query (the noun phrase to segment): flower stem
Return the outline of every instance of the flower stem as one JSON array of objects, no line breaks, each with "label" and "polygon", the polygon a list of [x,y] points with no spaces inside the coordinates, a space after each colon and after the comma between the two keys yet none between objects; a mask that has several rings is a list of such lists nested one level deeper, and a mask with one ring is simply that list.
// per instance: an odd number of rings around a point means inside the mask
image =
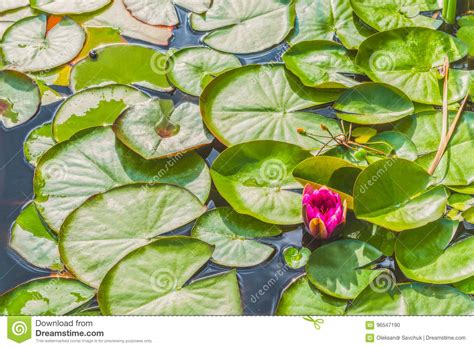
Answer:
[{"label": "flower stem", "polygon": [[436,156],[430,167],[429,171],[428,171],[430,175],[433,175],[437,167],[441,161],[449,143],[453,136],[460,119],[463,113],[468,97],[468,95],[466,95],[453,121],[445,138],[441,143]]},{"label": "flower stem", "polygon": [[442,17],[444,18],[445,22],[452,25],[455,24],[457,8],[457,0],[444,0],[443,6]]},{"label": "flower stem", "polygon": [[443,146],[446,141],[448,130],[449,115],[448,104],[448,90],[449,68],[449,61],[447,56],[443,66],[444,79],[443,88],[443,94],[442,117],[442,125],[440,141],[435,157],[428,171],[429,174],[432,175],[436,169],[439,164],[444,153]]}]

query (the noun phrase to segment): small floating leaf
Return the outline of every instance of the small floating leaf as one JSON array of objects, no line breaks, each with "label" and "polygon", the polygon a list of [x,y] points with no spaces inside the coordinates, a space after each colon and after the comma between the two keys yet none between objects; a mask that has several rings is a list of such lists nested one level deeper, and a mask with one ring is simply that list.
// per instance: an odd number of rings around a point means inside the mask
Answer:
[{"label": "small floating leaf", "polygon": [[35,166],[42,155],[47,152],[50,148],[56,144],[55,140],[53,138],[52,130],[52,126],[49,122],[34,129],[28,136],[25,141],[24,146],[24,152],[26,160],[32,165]]},{"label": "small floating leaf", "polygon": [[322,246],[318,248],[312,253],[306,266],[307,277],[312,284],[321,291],[332,296],[343,299],[354,299],[384,270],[375,270],[365,267],[382,256],[382,253],[371,245],[357,240],[347,240],[339,240]]},{"label": "small floating leaf", "polygon": [[307,276],[302,276],[290,284],[283,293],[277,308],[276,315],[330,315],[343,315],[344,313],[347,302],[343,300],[331,297],[317,290],[308,280]]},{"label": "small floating leaf", "polygon": [[30,203],[21,211],[12,228],[11,235],[10,247],[23,257],[27,261],[34,266],[41,268],[47,268],[53,270],[63,270],[63,265],[60,259],[57,241],[43,223],[34,205]]},{"label": "small floating leaf", "polygon": [[441,186],[430,188],[430,175],[420,166],[410,161],[403,159],[388,159],[377,161],[365,169],[357,178],[354,188],[354,211],[357,218],[365,220],[394,231],[401,231],[423,226],[441,217],[445,211],[447,203],[447,191]]},{"label": "small floating leaf", "polygon": [[58,15],[66,15],[87,13],[96,11],[104,7],[109,4],[113,0],[30,0],[31,6],[33,8],[43,12]]},{"label": "small floating leaf", "polygon": [[378,83],[363,83],[346,90],[334,104],[334,109],[338,111],[337,116],[345,121],[358,124],[369,125],[389,123],[393,122],[411,114],[414,112],[414,105],[404,93],[396,88],[386,84]]},{"label": "small floating leaf", "polygon": [[161,91],[170,91],[173,89],[167,80],[166,75],[166,63],[167,57],[162,53],[151,48],[138,45],[123,45],[119,44],[106,46],[95,50],[93,56],[89,56],[78,62],[73,68],[71,72],[71,90],[78,91],[93,86],[101,86],[109,83],[128,84],[132,84],[151,89]]},{"label": "small floating leaf", "polygon": [[292,29],[295,18],[295,10],[293,0],[214,0],[210,9],[204,14],[191,14],[190,21],[192,29],[199,31],[212,31],[203,37],[203,42],[214,49],[224,52],[245,54],[259,52],[281,43]]},{"label": "small floating leaf", "polygon": [[215,246],[211,261],[227,267],[251,267],[259,264],[267,260],[275,252],[274,247],[252,239],[270,237],[281,234],[282,230],[278,227],[271,224],[267,224],[247,215],[239,214],[229,207],[215,209],[208,212],[198,219],[192,231],[191,236]]},{"label": "small floating leaf", "polygon": [[268,223],[286,225],[302,223],[301,208],[301,194],[291,190],[301,187],[291,174],[296,165],[304,159],[311,157],[310,153],[294,145],[280,142],[268,141],[255,141],[234,146],[221,153],[214,162],[211,169],[213,181],[219,193],[237,212],[249,215]]},{"label": "small floating leaf", "polygon": [[24,123],[34,116],[38,112],[41,101],[40,91],[37,84],[27,76],[19,72],[11,70],[0,71],[0,122],[7,128],[11,128]]},{"label": "small floating leaf", "polygon": [[[28,17],[17,22],[13,25],[9,27],[3,35],[2,48],[3,57],[7,66],[21,71],[32,72],[50,69],[63,65],[71,61],[77,56],[84,46],[86,36],[83,28],[73,20],[68,18],[61,19],[54,27],[49,30],[47,28],[47,15],[40,15],[35,17]],[[30,33],[26,37],[25,33]]]},{"label": "small floating leaf", "polygon": [[155,99],[151,99],[144,103],[133,106],[124,111],[116,121],[114,125],[114,131],[117,136],[124,144],[144,158],[149,159],[166,157],[174,154],[181,153],[192,150],[211,143],[213,138],[204,126],[199,111],[199,106],[187,102],[179,105],[169,114],[169,110],[163,110],[162,104],[163,100]]},{"label": "small floating leaf", "polygon": [[94,290],[74,279],[58,278],[54,277],[52,278],[41,278],[23,284],[0,296],[0,311],[1,315],[18,316],[54,316],[67,315],[76,309],[92,300],[95,294]]},{"label": "small floating leaf", "polygon": [[96,87],[85,89],[67,98],[61,106],[57,109],[53,122],[53,131],[55,140],[59,142],[67,140],[72,136],[82,130],[99,126],[103,126],[112,125],[118,116],[128,107],[132,105],[147,101],[150,98],[145,94],[137,89],[126,85],[113,84],[102,87]]},{"label": "small floating leaf", "polygon": [[204,87],[208,85],[214,77],[218,76],[224,72],[241,66],[239,59],[233,55],[221,53],[205,47],[188,47],[180,50],[174,53],[168,61],[169,69],[168,77],[171,83],[183,92],[195,96],[200,96]]}]

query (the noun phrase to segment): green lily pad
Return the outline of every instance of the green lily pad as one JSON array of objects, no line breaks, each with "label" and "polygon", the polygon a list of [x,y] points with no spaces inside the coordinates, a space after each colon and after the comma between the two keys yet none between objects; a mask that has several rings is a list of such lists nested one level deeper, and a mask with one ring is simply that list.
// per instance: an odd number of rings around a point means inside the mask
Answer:
[{"label": "green lily pad", "polygon": [[0,122],[7,128],[11,128],[24,123],[33,117],[37,113],[40,106],[41,100],[40,92],[37,84],[27,76],[19,72],[11,70],[0,71]]},{"label": "green lily pad", "polygon": [[472,295],[474,294],[474,276],[453,284],[454,286],[455,287],[464,293]]},{"label": "green lily pad", "polygon": [[84,29],[72,19],[64,18],[51,29],[47,30],[47,15],[40,15],[35,17],[28,17],[17,22],[9,27],[4,33],[2,43],[2,54],[6,65],[16,70],[28,72],[32,72],[51,69],[61,66],[73,60],[79,53],[82,49],[85,42],[86,36]]},{"label": "green lily pad", "polygon": [[212,255],[213,247],[208,244],[196,239],[188,237],[169,237],[160,239],[131,253],[121,261],[108,273],[101,286],[98,295],[101,312],[108,315],[242,315],[242,308],[239,287],[235,270],[217,275],[195,280],[188,284],[188,280],[206,264]]},{"label": "green lily pad", "polygon": [[469,223],[472,224],[474,224],[474,207],[471,207],[462,213],[462,217]]},{"label": "green lily pad", "polygon": [[464,211],[467,210],[474,205],[474,197],[468,194],[456,193],[450,195],[448,202],[449,206],[460,211]]},{"label": "green lily pad", "polygon": [[26,159],[31,165],[36,166],[38,161],[43,154],[47,152],[50,148],[56,144],[52,134],[52,126],[49,122],[34,129],[28,136],[25,141],[24,146],[24,154]]},{"label": "green lily pad", "polygon": [[2,2],[0,4],[0,13],[12,10],[26,6],[30,5],[29,4],[29,0],[2,0]]},{"label": "green lily pad", "polygon": [[469,56],[473,57],[474,55],[474,16],[470,15],[471,16],[466,16],[462,17],[458,20],[458,24],[461,26],[458,30],[456,34],[458,38],[464,42],[469,48]]},{"label": "green lily pad", "polygon": [[130,44],[126,45],[119,44],[106,46],[95,50],[93,55],[90,55],[77,63],[72,69],[71,74],[71,90],[78,91],[91,86],[99,86],[110,83],[127,84],[132,84],[158,91],[170,91],[173,89],[167,80],[166,75],[166,63],[167,57],[162,53],[151,48],[143,46]]},{"label": "green lily pad", "polygon": [[370,140],[366,145],[372,148],[384,151],[387,145],[390,149],[389,155],[393,153],[396,157],[406,159],[411,161],[415,161],[418,157],[418,153],[416,145],[404,134],[399,132],[393,131],[386,131],[373,136]]},{"label": "green lily pad", "polygon": [[297,269],[304,267],[307,263],[311,254],[311,251],[307,248],[304,247],[300,249],[293,247],[288,247],[283,251],[283,255],[285,262],[290,268]]},{"label": "green lily pad", "polygon": [[0,314],[14,316],[52,316],[65,315],[86,304],[95,296],[94,290],[76,280],[70,279],[52,277],[54,278],[41,278],[23,284],[0,296]]},{"label": "green lily pad", "polygon": [[101,127],[81,132],[69,140],[56,145],[41,157],[36,169],[34,181],[35,203],[44,220],[54,231],[58,232],[65,218],[91,196],[104,192],[116,187],[137,182],[144,183],[170,183],[185,187],[195,194],[202,202],[206,202],[210,188],[210,179],[208,169],[203,159],[195,153],[191,153],[161,160],[147,161],[132,152],[124,145],[116,139],[111,127]]},{"label": "green lily pad", "polygon": [[395,233],[379,226],[368,223],[362,220],[358,220],[349,215],[344,228],[340,233],[341,236],[362,241],[372,245],[379,250],[386,256],[393,256],[396,238]]},{"label": "green lily pad", "polygon": [[437,29],[443,22],[442,20],[434,19],[428,16],[420,14],[420,12],[437,10],[441,8],[438,0],[351,0],[352,7],[357,16],[373,28],[379,31],[384,31],[404,27],[425,27]]},{"label": "green lily pad", "polygon": [[227,71],[241,66],[239,59],[233,55],[221,53],[205,47],[188,47],[173,53],[168,62],[168,70],[169,68],[168,78],[172,84],[185,93],[195,96],[200,96],[204,87],[208,85],[213,78]]},{"label": "green lily pad", "polygon": [[95,27],[99,28],[108,27],[118,30],[120,34],[134,39],[158,45],[168,45],[169,40],[172,36],[172,28],[168,27],[149,25],[133,17],[126,8],[123,1],[113,1],[112,4],[99,11],[87,15],[75,16],[76,21],[77,20],[86,27]]},{"label": "green lily pad", "polygon": [[91,286],[97,288],[108,271],[118,262],[129,253],[149,243],[159,235],[172,231],[189,223],[197,218],[206,211],[206,207],[190,192],[180,187],[166,184],[133,184],[119,187],[102,194],[97,195],[87,201],[71,214],[65,221],[61,229],[59,245],[61,256],[69,271],[73,273],[78,279]]},{"label": "green lily pad", "polygon": [[325,139],[315,139],[298,133],[297,129],[302,128],[312,132],[317,137],[321,135],[328,136],[327,132],[322,131],[319,125],[323,124],[335,134],[339,134],[340,130],[337,121],[314,113],[303,111],[314,106],[328,103],[335,100],[339,94],[332,92],[302,87],[297,78],[286,70],[282,65],[252,65],[234,69],[219,76],[208,85],[201,96],[201,113],[207,127],[224,145],[229,146],[254,140],[276,140],[298,145],[306,149],[317,149],[321,147],[320,141]]},{"label": "green lily pad", "polygon": [[73,95],[66,99],[56,112],[53,122],[53,129],[54,137],[57,142],[61,142],[69,139],[75,134],[84,129],[100,126],[112,125],[118,116],[129,106],[147,101],[150,98],[145,94],[134,87],[117,84],[112,84],[102,87],[96,87],[85,89]]},{"label": "green lily pad", "polygon": [[474,312],[474,302],[465,294],[452,287],[444,285],[436,285],[416,283],[408,283],[400,285],[392,292],[388,291],[382,292],[368,288],[348,307],[347,314],[350,315],[410,315],[414,316],[423,315],[472,315]]},{"label": "green lily pad", "polygon": [[112,0],[30,0],[31,7],[35,9],[46,13],[58,15],[66,15],[87,13],[96,11],[110,4]]},{"label": "green lily pad", "polygon": [[447,191],[441,186],[430,188],[431,177],[422,167],[410,161],[403,159],[387,159],[377,161],[365,169],[356,180],[354,188],[354,211],[357,218],[365,220],[394,231],[401,231],[420,227],[438,219],[444,214],[447,203]]},{"label": "green lily pad", "polygon": [[343,300],[331,297],[321,292],[311,285],[306,276],[302,276],[295,281],[291,283],[289,287],[284,291],[277,308],[276,315],[286,315],[290,316],[301,315],[343,315],[344,313],[347,302]]},{"label": "green lily pad", "polygon": [[215,209],[208,212],[198,219],[191,233],[191,236],[215,246],[211,261],[227,267],[250,267],[255,266],[265,261],[273,255],[276,250],[271,246],[252,239],[270,237],[281,234],[282,230],[278,227],[274,225],[264,223],[250,216],[239,214],[229,207]]},{"label": "green lily pad", "polygon": [[293,177],[304,185],[309,183],[318,188],[325,186],[330,188],[340,194],[342,199],[346,201],[348,209],[353,209],[353,184],[357,177],[361,171],[359,167],[345,160],[336,157],[322,156],[317,156],[305,160],[296,166],[293,172]]},{"label": "green lily pad", "polygon": [[30,202],[22,211],[17,218],[12,228],[11,233],[10,247],[14,250],[32,265],[41,268],[45,268],[53,270],[62,270],[63,266],[59,254],[58,246],[56,240],[50,232],[44,225],[34,205]]},{"label": "green lily pad", "polygon": [[333,297],[344,299],[354,299],[384,270],[375,270],[371,269],[367,266],[382,256],[382,253],[371,245],[361,241],[345,239],[347,240],[339,240],[322,246],[316,249],[312,254],[306,266],[307,277],[312,284],[321,291]]},{"label": "green lily pad", "polygon": [[401,270],[408,278],[425,283],[444,284],[448,284],[460,281],[470,277],[474,275],[474,260],[472,259],[470,251],[474,245],[474,236],[464,239],[453,244],[450,244],[456,232],[459,222],[446,219],[441,219],[425,226],[412,230],[408,230],[401,233],[398,237],[395,247],[395,253],[397,262]]},{"label": "green lily pad", "polygon": [[336,34],[345,47],[349,49],[357,49],[364,40],[374,32],[362,24],[354,15],[350,0],[296,0],[297,24],[295,30],[290,39],[291,44],[303,41],[318,40],[333,40]]},{"label": "green lily pad", "polygon": [[[450,186],[463,186],[468,185],[474,182],[474,164],[466,154],[471,152],[474,148],[474,113],[466,111],[463,114],[458,124],[455,132],[448,146],[445,154],[437,169],[434,174],[438,182]],[[421,113],[405,119],[396,126],[397,130],[407,135],[413,142],[416,146],[420,156],[417,161],[423,168],[429,168],[434,159],[440,142],[442,129],[442,112],[438,111]],[[450,124],[454,119],[456,112],[449,112]]]},{"label": "green lily pad", "polygon": [[155,99],[150,99],[149,101],[139,104],[134,105],[123,112],[117,119],[114,125],[114,131],[116,135],[125,145],[144,158],[148,159],[161,158],[188,151],[210,144],[214,139],[204,126],[200,114],[199,106],[191,103],[186,102],[179,105],[168,116],[168,110],[163,110],[163,100]]},{"label": "green lily pad", "polygon": [[301,79],[304,85],[311,87],[324,88],[342,88],[351,87],[359,83],[355,80],[343,74],[362,74],[362,72],[354,63],[355,55],[339,44],[331,41],[321,40],[315,41],[307,41],[301,42],[291,47],[283,56],[283,60],[288,69]]},{"label": "green lily pad", "polygon": [[179,24],[179,20],[178,15],[174,6],[177,5],[196,13],[203,13],[207,11],[211,5],[212,0],[135,0],[123,0],[124,4],[134,17],[148,24],[153,25],[174,26]]},{"label": "green lily pad", "polygon": [[334,104],[334,109],[338,111],[337,116],[345,121],[358,124],[369,125],[390,123],[412,114],[414,111],[414,106],[410,99],[400,90],[387,84],[377,83],[364,83],[353,87],[345,91]]},{"label": "green lily pad", "polygon": [[238,145],[227,149],[219,155],[212,165],[211,174],[214,183],[221,196],[239,213],[249,215],[268,223],[284,225],[290,225],[302,223],[301,208],[301,194],[291,190],[301,187],[292,176],[292,172],[298,163],[312,155],[308,152],[303,150],[297,146],[285,143],[272,141],[256,141]]},{"label": "green lily pad", "polygon": [[[443,32],[420,27],[401,28],[375,34],[369,38],[361,45],[355,61],[374,82],[387,82],[401,90],[413,101],[426,104],[442,105],[443,78],[438,69],[443,66],[446,56],[451,63],[461,59],[467,54],[467,47],[458,39]],[[468,93],[470,76],[469,71],[450,69],[448,83],[448,100],[450,104],[459,101]]]},{"label": "green lily pad", "polygon": [[197,31],[212,31],[201,38],[205,44],[220,51],[239,54],[254,53],[270,48],[282,42],[293,28],[295,17],[295,9],[293,0],[213,0],[212,6],[205,14],[192,14],[190,18],[191,28]]}]

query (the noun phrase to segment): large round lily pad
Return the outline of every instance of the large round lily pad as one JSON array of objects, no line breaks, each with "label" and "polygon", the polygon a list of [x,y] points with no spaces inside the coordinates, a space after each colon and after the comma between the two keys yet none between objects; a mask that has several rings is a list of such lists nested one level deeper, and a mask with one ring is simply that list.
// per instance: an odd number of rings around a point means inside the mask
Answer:
[{"label": "large round lily pad", "polygon": [[137,182],[144,183],[170,183],[185,187],[195,194],[203,203],[207,199],[210,188],[210,178],[208,169],[203,159],[194,153],[161,160],[147,161],[132,152],[116,138],[110,127],[101,127],[83,131],[69,140],[56,145],[40,158],[34,178],[35,203],[47,223],[54,231],[58,232],[65,218],[91,196],[104,192],[116,187]]},{"label": "large round lily pad", "polygon": [[27,76],[21,73],[11,70],[0,71],[0,121],[7,129],[21,124],[27,121],[36,114],[40,106],[41,100],[40,91],[37,84]]},{"label": "large round lily pad", "polygon": [[386,84],[378,83],[364,83],[353,87],[345,91],[334,104],[334,109],[338,112],[337,116],[345,121],[358,124],[369,125],[389,123],[393,122],[411,114],[414,112],[414,106],[410,99],[401,91],[396,88]]},{"label": "large round lily pad", "polygon": [[67,140],[80,131],[84,129],[100,126],[112,125],[118,116],[129,106],[139,103],[144,102],[150,98],[147,95],[133,87],[119,84],[113,84],[102,87],[94,87],[83,90],[69,97],[57,110],[53,122],[53,131],[55,140],[59,142]]},{"label": "large round lily pad", "polygon": [[175,4],[196,13],[203,13],[207,11],[211,5],[212,0],[122,0],[125,5],[132,15],[139,20],[151,25],[175,26],[175,25],[179,24],[179,20],[178,15],[174,6]]},{"label": "large round lily pad", "polygon": [[297,20],[295,29],[290,39],[290,43],[313,40],[334,40],[336,35],[347,49],[357,49],[364,40],[374,32],[363,24],[354,15],[350,0],[296,0],[296,6]]},{"label": "large round lily pad", "polygon": [[52,14],[59,15],[64,15],[79,14],[97,11],[102,8],[111,3],[112,0],[30,0],[31,7],[40,11]]},{"label": "large round lily pad", "polygon": [[92,300],[95,294],[95,291],[76,280],[70,279],[51,277],[53,278],[42,278],[25,283],[0,296],[0,314],[14,316],[54,316],[65,315],[71,312]]},{"label": "large round lily pad", "polygon": [[434,11],[441,8],[439,0],[351,0],[351,4],[353,9],[359,18],[372,27],[380,31],[384,31],[404,27],[425,27],[437,29],[443,23],[442,20],[436,19],[420,14],[420,12]]},{"label": "large round lily pad", "polygon": [[331,297],[317,290],[308,280],[307,276],[302,276],[290,284],[288,288],[284,291],[277,307],[276,315],[343,315],[344,313],[347,302],[343,300]]},{"label": "large round lily pad", "polygon": [[164,100],[154,99],[150,99],[149,101],[139,104],[133,106],[124,111],[116,121],[114,125],[114,131],[117,137],[126,145],[131,149],[146,159],[161,158],[185,152],[210,144],[214,138],[206,129],[203,124],[198,105],[186,102],[177,106],[171,113],[162,106]]},{"label": "large round lily pad", "polygon": [[190,19],[191,27],[198,31],[212,31],[203,37],[202,41],[209,46],[220,51],[240,54],[253,53],[265,50],[282,42],[293,28],[295,17],[295,9],[293,0],[213,0],[211,8],[203,14],[192,14]]},{"label": "large round lily pad", "polygon": [[44,225],[33,203],[29,203],[22,211],[17,218],[12,228],[11,233],[10,247],[14,250],[32,265],[41,268],[45,268],[53,270],[63,270],[63,265],[60,259],[57,241],[50,231]]},{"label": "large round lily pad", "polygon": [[287,68],[300,78],[304,85],[311,87],[324,88],[341,88],[350,87],[358,84],[358,82],[352,78],[346,76],[343,74],[362,74],[362,72],[354,63],[355,55],[339,44],[335,42],[323,40],[317,40],[315,41],[307,41],[301,42],[293,46],[284,54],[283,59]]},{"label": "large round lily pad", "polygon": [[211,169],[213,181],[219,193],[238,213],[250,215],[265,222],[283,225],[297,224],[302,222],[301,209],[301,194],[293,190],[301,187],[292,176],[292,172],[296,165],[312,155],[308,152],[303,150],[297,146],[285,143],[272,141],[255,141],[234,146],[221,153],[214,162]]},{"label": "large round lily pad", "polygon": [[306,149],[316,149],[321,147],[320,141],[325,139],[315,139],[298,133],[297,129],[302,128],[315,134],[316,138],[320,135],[328,136],[327,132],[321,130],[320,125],[323,124],[336,134],[341,133],[337,121],[314,113],[303,111],[314,106],[328,103],[337,99],[337,93],[303,87],[297,78],[289,72],[281,65],[263,66],[257,65],[250,65],[227,72],[219,76],[208,85],[201,96],[201,111],[205,123],[211,132],[224,144],[229,146],[254,140],[276,140],[298,145]]},{"label": "large round lily pad", "polygon": [[421,315],[472,315],[474,312],[474,302],[469,296],[450,286],[415,283],[406,283],[398,286],[392,291],[381,292],[368,288],[348,307],[347,314],[350,315],[410,315],[414,316]]},{"label": "large round lily pad", "polygon": [[56,144],[56,142],[53,137],[52,130],[52,126],[49,122],[34,129],[28,136],[25,141],[24,146],[24,153],[26,160],[35,167],[40,157]]},{"label": "large round lily pad", "polygon": [[139,45],[124,44],[106,46],[98,49],[75,65],[71,72],[71,90],[76,91],[81,90],[87,87],[98,86],[111,83],[126,84],[133,84],[154,90],[163,91],[170,91],[173,89],[166,78],[166,63],[167,57],[162,53],[151,48]]},{"label": "large round lily pad", "polygon": [[402,159],[387,159],[377,161],[365,169],[356,180],[354,188],[354,211],[357,217],[394,231],[401,231],[420,227],[438,219],[444,214],[447,203],[447,191],[441,186],[430,188],[431,177],[422,167],[408,160]]},{"label": "large round lily pad", "polygon": [[206,211],[205,206],[190,192],[180,187],[166,184],[149,185],[132,184],[119,187],[91,198],[71,214],[65,221],[61,229],[60,240],[59,244],[61,256],[67,267],[78,279],[94,287],[98,287],[106,273],[119,261],[129,253],[149,243],[158,236],[181,227],[194,220]]},{"label": "large round lily pad", "polygon": [[[438,167],[434,174],[438,182],[446,185],[455,186],[465,186],[474,182],[474,162],[466,154],[474,151],[474,113],[465,110],[457,126],[456,130]],[[416,146],[420,156],[416,162],[425,168],[429,168],[435,157],[441,137],[443,116],[441,111],[432,111],[428,112],[424,112],[402,120],[397,126],[397,130],[407,135],[413,142]],[[449,112],[450,124],[454,119],[456,112]]]},{"label": "large round lily pad", "polygon": [[362,170],[359,167],[345,160],[336,157],[322,156],[317,156],[305,160],[296,166],[293,172],[293,176],[304,185],[309,183],[318,188],[326,186],[340,194],[342,199],[346,201],[349,209],[353,209],[353,185],[355,180]]},{"label": "large round lily pad", "polygon": [[[360,48],[356,58],[356,62],[374,82],[387,82],[403,91],[413,101],[426,104],[442,105],[443,78],[438,69],[443,66],[446,56],[451,63],[459,60],[467,55],[467,46],[458,39],[446,33],[426,28],[410,27],[396,29],[376,34],[364,41]],[[448,102],[453,103],[460,100],[468,93],[470,76],[469,71],[450,69],[448,83]]]},{"label": "large round lily pad", "polygon": [[382,253],[371,245],[362,241],[345,239],[333,242],[317,248],[312,254],[306,266],[306,270],[309,281],[321,291],[331,296],[343,299],[354,299],[384,270],[374,270],[369,265],[382,256]]},{"label": "large round lily pad", "polygon": [[397,262],[401,270],[408,278],[425,283],[448,284],[460,281],[470,277],[474,275],[474,263],[471,252],[474,246],[474,237],[472,236],[461,240],[451,244],[459,222],[445,219],[441,219],[425,226],[412,230],[408,230],[401,233],[398,238],[395,247],[395,253]]},{"label": "large round lily pad", "polygon": [[99,290],[98,298],[101,312],[107,315],[239,315],[243,313],[238,282],[235,271],[220,274],[192,281],[188,284],[189,279],[201,269],[209,261],[214,248],[208,244],[196,239],[188,237],[167,237],[158,240],[131,253],[121,261],[108,273]]},{"label": "large round lily pad", "polygon": [[275,253],[274,247],[255,240],[253,239],[275,236],[281,234],[282,230],[278,227],[274,225],[265,223],[247,215],[243,215],[236,212],[231,207],[224,207],[209,211],[198,219],[192,231],[191,236],[215,246],[212,257],[212,261],[218,264],[229,267],[251,267],[259,264],[265,261]]},{"label": "large round lily pad", "polygon": [[221,53],[205,47],[188,47],[180,50],[172,54],[168,62],[169,71],[168,76],[171,83],[183,92],[196,96],[200,96],[204,87],[212,81],[212,79],[226,71],[242,66],[239,59],[233,55]]},{"label": "large round lily pad", "polygon": [[82,49],[85,42],[86,37],[84,29],[72,19],[66,18],[61,19],[53,28],[47,30],[47,15],[40,15],[35,17],[28,17],[17,22],[8,28],[3,35],[2,46],[2,54],[6,65],[17,70],[31,72],[51,69],[65,64],[73,60],[79,53]]}]

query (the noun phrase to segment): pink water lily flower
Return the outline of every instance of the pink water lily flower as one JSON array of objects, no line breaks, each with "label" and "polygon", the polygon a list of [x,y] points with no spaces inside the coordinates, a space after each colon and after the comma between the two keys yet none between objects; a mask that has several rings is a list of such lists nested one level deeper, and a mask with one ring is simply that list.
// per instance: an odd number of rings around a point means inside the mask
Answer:
[{"label": "pink water lily flower", "polygon": [[302,202],[303,208],[303,218],[307,229],[312,236],[318,239],[327,239],[331,236],[338,226],[344,224],[346,220],[347,207],[346,200],[342,201],[340,195],[324,186],[319,189],[315,189],[312,185],[307,184],[304,189]]}]

